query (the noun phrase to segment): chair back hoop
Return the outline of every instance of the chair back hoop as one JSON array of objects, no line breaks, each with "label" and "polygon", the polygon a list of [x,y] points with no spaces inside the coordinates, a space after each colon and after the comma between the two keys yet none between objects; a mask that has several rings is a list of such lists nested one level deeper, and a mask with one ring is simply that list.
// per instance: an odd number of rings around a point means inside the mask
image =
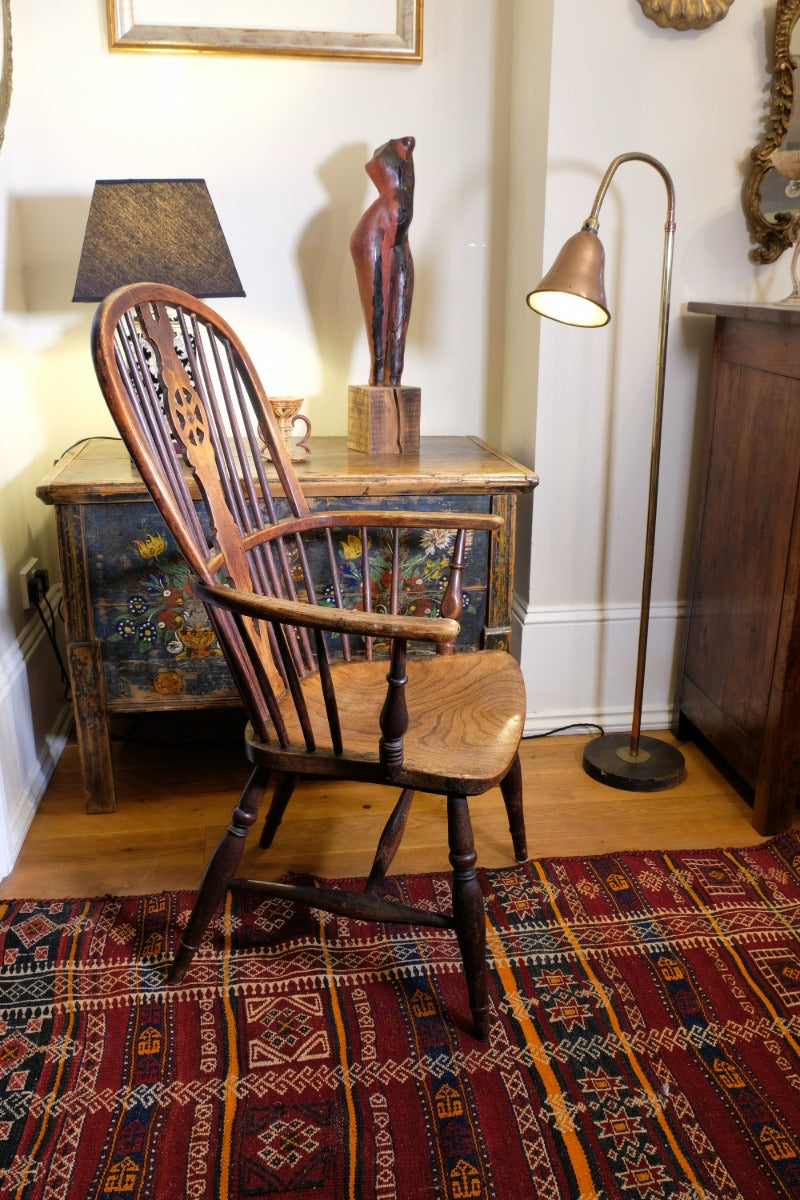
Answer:
[{"label": "chair back hoop", "polygon": [[[282,518],[308,516],[309,510],[257,372],[245,348],[229,325],[203,302],[165,284],[141,283],[117,289],[99,305],[92,326],[92,350],[97,376],[118,429],[179,550],[197,578],[207,584],[226,583],[242,591],[298,599],[298,579],[305,599],[315,592],[305,555],[296,538],[272,536]],[[264,623],[210,608],[211,622],[259,736],[269,738],[269,711],[287,686],[286,665],[276,645],[276,632]],[[317,668],[309,638],[287,630],[288,651],[301,674]],[[265,446],[272,463],[269,468],[263,456]],[[264,684],[272,698],[264,699]]]},{"label": "chair back hoop", "polygon": [[[461,581],[468,528],[487,529],[488,517],[444,514],[345,511],[328,514],[324,504],[312,514],[254,364],[232,328],[203,302],[165,284],[139,283],[113,291],[98,307],[92,327],[92,349],[96,373],[113,418],[171,536],[199,584],[198,592],[258,737],[294,749],[332,748],[338,756],[343,750],[332,660],[373,659],[378,652],[405,655],[404,638],[422,638],[444,653],[453,649],[462,605]],[[420,615],[400,630],[388,618],[399,614],[403,603],[401,526],[411,524],[426,532],[444,522],[451,551],[437,549],[450,564],[443,575],[438,624]],[[274,604],[268,619],[255,611],[254,596],[324,607],[327,617],[320,623]],[[402,761],[401,719],[388,712],[381,724],[397,727],[374,753],[392,763]],[[336,624],[333,611],[350,608],[377,619]],[[394,664],[389,686],[400,705],[406,673]],[[303,682],[311,675],[318,687],[312,699]],[[234,602],[236,592],[250,598],[249,606]],[[335,545],[333,530],[344,534]]]}]

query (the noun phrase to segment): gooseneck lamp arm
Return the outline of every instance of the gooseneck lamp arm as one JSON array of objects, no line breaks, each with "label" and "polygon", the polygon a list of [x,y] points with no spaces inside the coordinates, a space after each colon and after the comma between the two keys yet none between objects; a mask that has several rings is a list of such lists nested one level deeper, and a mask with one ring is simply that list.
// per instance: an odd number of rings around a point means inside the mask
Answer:
[{"label": "gooseneck lamp arm", "polygon": [[675,227],[675,191],[670,174],[659,160],[641,151],[619,154],[609,165],[598,188],[591,211],[580,232],[569,240],[541,284],[526,298],[530,307],[541,314],[573,325],[598,326],[608,323],[603,276],[603,252],[598,236],[600,209],[616,170],[625,162],[640,161],[652,166],[660,175],[668,192],[663,253],[655,377],[655,389],[641,607],[631,735],[627,747],[618,735],[605,735],[588,747],[583,759],[586,770],[601,781],[628,790],[660,790],[677,784],[686,772],[682,755],[673,747],[647,737],[645,747],[641,735],[641,724],[652,584],[666,358]]},{"label": "gooseneck lamp arm", "polygon": [[651,598],[662,423],[674,239],[676,225],[674,187],[668,171],[658,160],[648,155],[633,152],[618,156],[609,167],[599,189],[592,212],[595,219],[611,179],[617,168],[623,162],[637,159],[648,163],[656,169],[664,181],[667,192],[667,207],[663,253],[656,360],[650,470],[641,609],[630,750],[631,758],[635,759],[639,755],[645,668]]}]

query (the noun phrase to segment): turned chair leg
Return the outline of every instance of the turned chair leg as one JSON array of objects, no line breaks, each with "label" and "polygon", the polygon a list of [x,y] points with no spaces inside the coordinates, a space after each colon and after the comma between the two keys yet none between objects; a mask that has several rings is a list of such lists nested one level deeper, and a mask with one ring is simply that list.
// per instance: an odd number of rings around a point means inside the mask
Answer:
[{"label": "turned chair leg", "polygon": [[462,956],[471,1009],[478,1038],[488,1042],[490,1029],[486,957],[485,905],[475,866],[477,857],[475,850],[467,800],[464,795],[447,795],[449,856],[453,869],[452,891],[454,924]]},{"label": "turned chair leg", "polygon": [[269,769],[258,765],[253,771],[232,814],[232,820],[209,862],[182,940],[167,976],[168,984],[177,984],[182,980],[203,935],[223,898],[240,862],[247,833],[256,819],[269,778]]},{"label": "turned chair leg", "polygon": [[268,849],[272,844],[294,790],[298,778],[297,774],[289,774],[276,772],[274,778],[275,782],[272,800],[264,824],[259,844],[262,849]]},{"label": "turned chair leg", "polygon": [[523,806],[523,797],[522,774],[519,755],[515,754],[512,764],[508,772],[500,784],[501,791],[505,804],[515,857],[518,862],[526,861],[528,857],[526,833]]}]

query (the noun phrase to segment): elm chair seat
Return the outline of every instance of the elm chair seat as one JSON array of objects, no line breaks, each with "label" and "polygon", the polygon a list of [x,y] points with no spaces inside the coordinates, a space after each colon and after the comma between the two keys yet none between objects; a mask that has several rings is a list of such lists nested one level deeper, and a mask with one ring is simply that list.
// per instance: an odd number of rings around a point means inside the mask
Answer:
[{"label": "elm chair seat", "polygon": [[[246,709],[245,753],[252,767],[231,820],[207,866],[182,942],[169,971],[170,983],[179,983],[228,888],[245,888],[369,920],[411,922],[455,929],[476,1034],[489,1037],[485,917],[467,798],[500,787],[517,861],[527,857],[519,751],[525,711],[525,690],[517,663],[503,650],[458,652],[462,570],[472,539],[496,536],[503,526],[500,516],[471,513],[310,510],[254,365],[231,327],[203,302],[167,285],[141,283],[116,290],[98,308],[91,333],[96,374],[118,429],[190,573]],[[246,834],[254,824],[267,789],[272,793],[261,836],[261,847],[272,845],[288,802],[303,803],[299,780],[319,776],[399,787],[399,797],[382,833],[362,892],[236,877]],[[417,791],[443,795],[447,803],[447,835],[452,874],[452,913],[410,908],[385,895],[384,883]],[[447,582],[434,617],[403,612],[402,537],[430,537],[450,555]],[[348,577],[344,581],[341,546],[347,545]]]}]

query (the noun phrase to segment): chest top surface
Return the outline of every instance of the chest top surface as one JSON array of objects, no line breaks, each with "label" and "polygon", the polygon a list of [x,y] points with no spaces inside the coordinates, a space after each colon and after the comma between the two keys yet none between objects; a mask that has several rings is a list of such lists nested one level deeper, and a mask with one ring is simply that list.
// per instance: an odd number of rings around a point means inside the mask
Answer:
[{"label": "chest top surface", "polygon": [[[349,450],[344,437],[315,437],[308,460],[293,463],[304,492],[310,496],[386,496],[408,494],[508,493],[530,491],[538,483],[535,473],[476,437],[422,437],[418,454],[373,456]],[[37,488],[37,496],[47,504],[117,502],[147,499],[146,488],[121,441],[114,438],[89,438],[64,453]]]}]

